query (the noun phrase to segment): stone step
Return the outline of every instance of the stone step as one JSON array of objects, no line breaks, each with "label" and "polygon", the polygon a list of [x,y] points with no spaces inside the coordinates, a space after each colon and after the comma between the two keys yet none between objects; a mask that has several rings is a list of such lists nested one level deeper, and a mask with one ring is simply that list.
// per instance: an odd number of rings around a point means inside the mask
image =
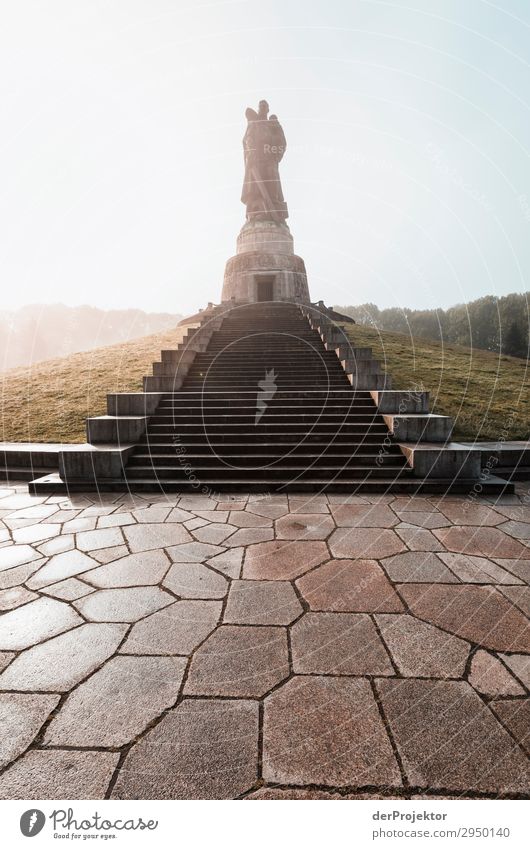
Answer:
[{"label": "stone step", "polygon": [[[146,454],[135,454],[128,464],[128,468],[151,465],[157,468],[176,468],[184,464],[189,464],[195,470],[206,468],[222,468],[226,465],[240,470],[253,469],[262,466],[273,466],[277,464],[284,468],[286,461],[286,455],[277,455],[257,454],[247,455],[243,458],[237,455],[199,455],[186,453],[185,456]],[[325,454],[325,461],[328,467],[339,468],[383,466],[397,466],[401,468],[405,468],[402,455],[383,456],[379,459],[377,454],[367,454],[357,455],[353,457],[337,456]],[[321,464],[323,457],[319,454],[314,455],[289,455],[289,465],[300,469],[312,467],[316,463]],[[299,465],[293,462],[298,459],[303,460]]]},{"label": "stone step", "polygon": [[[388,478],[389,472],[389,467],[378,466],[374,464],[354,465],[345,467],[340,465],[320,464],[308,468],[305,464],[296,465],[285,464],[280,467],[269,466],[262,470],[269,480],[282,480],[286,481],[310,479],[322,481],[333,479],[348,478],[355,475],[361,476],[368,475],[372,478]],[[144,477],[151,477],[154,473],[159,478],[167,478],[175,480],[185,480],[189,475],[184,468],[177,465],[154,467],[151,463],[143,466],[129,463],[126,471],[127,477],[132,476],[139,478]],[[256,467],[240,468],[235,469],[218,464],[219,466],[200,467],[201,486],[213,480],[220,482],[232,478],[236,472],[242,483],[243,491],[245,476],[251,478],[256,472]],[[395,474],[409,474],[406,466],[400,465],[395,470]]]},{"label": "stone step", "polygon": [[[261,456],[282,456],[325,457],[347,458],[352,457],[379,457],[379,445],[375,443],[371,445],[361,442],[351,446],[342,444],[329,446],[323,445],[320,451],[315,448],[315,444],[303,445],[299,446],[287,443],[283,446],[276,444],[262,444],[246,445],[242,451],[237,443],[225,443],[213,445],[209,443],[180,443],[178,446],[166,443],[157,444],[147,443],[137,446],[134,456],[147,458],[153,456],[159,457],[174,458],[177,447],[184,448],[187,457],[209,457],[221,455],[223,459],[231,457],[238,460]],[[392,456],[403,459],[403,455],[398,446],[390,446],[385,452],[384,457]]]},{"label": "stone step", "polygon": [[[278,423],[296,421],[330,424],[345,422],[356,424],[368,424],[374,421],[381,423],[381,417],[377,411],[359,412],[355,410],[347,410],[343,412],[334,412],[326,410],[317,410],[312,412],[306,409],[284,412],[280,409],[267,407],[261,414],[259,421],[272,420]],[[151,424],[165,424],[171,422],[189,424],[203,421],[207,424],[213,424],[217,421],[221,424],[227,421],[233,421],[236,425],[243,421],[251,423],[255,421],[257,413],[256,405],[245,412],[240,410],[229,412],[222,412],[218,410],[212,413],[201,410],[194,413],[187,410],[166,410],[160,407],[150,420]]]},{"label": "stone step", "polygon": [[[270,480],[264,474],[243,480],[235,475],[230,479],[201,481],[199,487],[196,480],[189,479],[183,480],[138,478],[133,476],[103,479],[91,487],[83,480],[65,482],[58,474],[45,475],[30,482],[28,488],[31,495],[62,495],[66,493],[88,491],[92,488],[100,492],[122,492],[125,485],[130,492],[180,492],[197,495],[203,485],[213,492],[236,493],[274,492],[290,494],[324,492],[328,493],[369,494],[376,495],[382,492],[409,494],[433,494],[466,493],[472,490],[476,480],[472,478],[452,481],[444,478],[430,478],[423,480],[405,472],[400,472],[399,476],[394,475],[375,479],[363,474],[352,474],[347,478],[323,481],[314,479],[296,480]],[[483,485],[483,494],[494,495],[513,491],[513,484],[492,476]]]},{"label": "stone step", "polygon": [[[213,435],[230,432],[248,436],[252,434],[263,437],[269,434],[277,434],[294,432],[307,436],[307,428],[300,430],[300,422],[280,422],[268,421],[249,430],[249,422],[234,423],[228,428],[227,423],[214,422],[208,423],[208,433]],[[205,432],[203,422],[191,423],[179,423],[178,428],[171,421],[166,423],[150,423],[145,433],[177,432],[183,435],[194,432],[199,433]],[[372,433],[389,434],[384,423],[375,422],[367,424],[361,423],[346,422],[340,425],[340,433],[345,434],[365,434],[369,429]],[[311,432],[331,436],[338,431],[335,423],[326,424],[315,423],[311,428]]]},{"label": "stone step", "polygon": [[[374,405],[360,401],[316,404],[309,401],[300,400],[292,403],[287,403],[285,398],[279,403],[275,403],[275,397],[267,401],[268,408],[281,412],[290,411],[297,415],[300,410],[314,413],[327,412],[333,412],[337,413],[350,411],[372,413],[380,416]],[[158,412],[165,411],[177,411],[181,410],[202,412],[207,410],[211,415],[216,411],[221,411],[230,406],[235,406],[239,413],[256,411],[256,400],[246,399],[242,402],[235,398],[232,402],[229,398],[227,401],[221,400],[217,401],[213,400],[203,403],[199,400],[195,401],[186,401],[170,400],[161,402],[158,408]]]},{"label": "stone step", "polygon": [[[303,431],[286,434],[282,433],[259,435],[255,433],[229,432],[210,433],[206,434],[202,430],[195,433],[175,433],[174,429],[162,428],[156,432],[148,431],[137,444],[161,445],[174,446],[177,440],[186,445],[202,445],[207,444],[214,447],[226,444],[240,445],[242,452],[248,448],[272,445],[296,447],[298,445],[323,445],[352,446],[351,450],[360,445],[381,445],[387,436],[387,432],[382,430],[376,431],[363,429],[356,433],[343,433],[336,430],[319,433]],[[395,446],[390,442],[387,450],[394,450]]]}]

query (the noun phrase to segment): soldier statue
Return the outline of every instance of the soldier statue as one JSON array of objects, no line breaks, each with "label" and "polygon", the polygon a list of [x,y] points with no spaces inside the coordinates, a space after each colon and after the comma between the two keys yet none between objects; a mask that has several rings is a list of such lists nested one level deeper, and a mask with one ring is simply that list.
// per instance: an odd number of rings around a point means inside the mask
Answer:
[{"label": "soldier statue", "polygon": [[267,101],[263,100],[259,102],[258,112],[248,107],[245,113],[248,123],[243,141],[245,168],[245,174],[241,200],[246,206],[247,221],[268,220],[284,223],[288,216],[287,205],[284,200],[278,167],[287,147],[284,133],[276,115],[268,117],[269,107]]}]

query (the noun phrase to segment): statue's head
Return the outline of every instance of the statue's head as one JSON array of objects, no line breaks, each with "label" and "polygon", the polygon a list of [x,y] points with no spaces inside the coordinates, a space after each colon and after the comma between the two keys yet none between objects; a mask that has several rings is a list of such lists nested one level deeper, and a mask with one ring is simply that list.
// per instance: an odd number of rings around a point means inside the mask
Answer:
[{"label": "statue's head", "polygon": [[261,118],[266,118],[268,114],[269,110],[269,105],[267,101],[265,100],[260,100],[258,110],[258,112]]}]

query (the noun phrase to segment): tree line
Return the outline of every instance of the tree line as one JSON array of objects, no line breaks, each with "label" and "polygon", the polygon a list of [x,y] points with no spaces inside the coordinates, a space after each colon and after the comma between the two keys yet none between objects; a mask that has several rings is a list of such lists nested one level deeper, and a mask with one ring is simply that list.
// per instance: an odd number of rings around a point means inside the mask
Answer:
[{"label": "tree line", "polygon": [[357,323],[370,326],[380,330],[401,332],[413,337],[421,337],[447,343],[473,347],[526,359],[529,354],[529,302],[530,292],[520,294],[514,293],[502,297],[486,296],[466,304],[458,304],[447,309],[417,310],[406,308],[379,309],[375,304],[368,303],[357,306],[336,306],[335,310],[352,316]]}]

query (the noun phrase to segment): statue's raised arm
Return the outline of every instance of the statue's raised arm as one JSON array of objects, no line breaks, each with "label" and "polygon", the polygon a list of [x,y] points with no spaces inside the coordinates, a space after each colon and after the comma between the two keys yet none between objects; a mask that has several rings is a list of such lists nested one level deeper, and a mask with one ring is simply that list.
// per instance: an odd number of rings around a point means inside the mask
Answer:
[{"label": "statue's raised arm", "polygon": [[245,168],[245,174],[241,200],[246,206],[247,220],[272,220],[283,222],[288,216],[287,206],[284,200],[278,166],[285,152],[286,142],[283,130],[276,116],[268,117],[269,109],[268,102],[261,100],[257,112],[251,108],[246,109],[247,127],[243,141]]}]

